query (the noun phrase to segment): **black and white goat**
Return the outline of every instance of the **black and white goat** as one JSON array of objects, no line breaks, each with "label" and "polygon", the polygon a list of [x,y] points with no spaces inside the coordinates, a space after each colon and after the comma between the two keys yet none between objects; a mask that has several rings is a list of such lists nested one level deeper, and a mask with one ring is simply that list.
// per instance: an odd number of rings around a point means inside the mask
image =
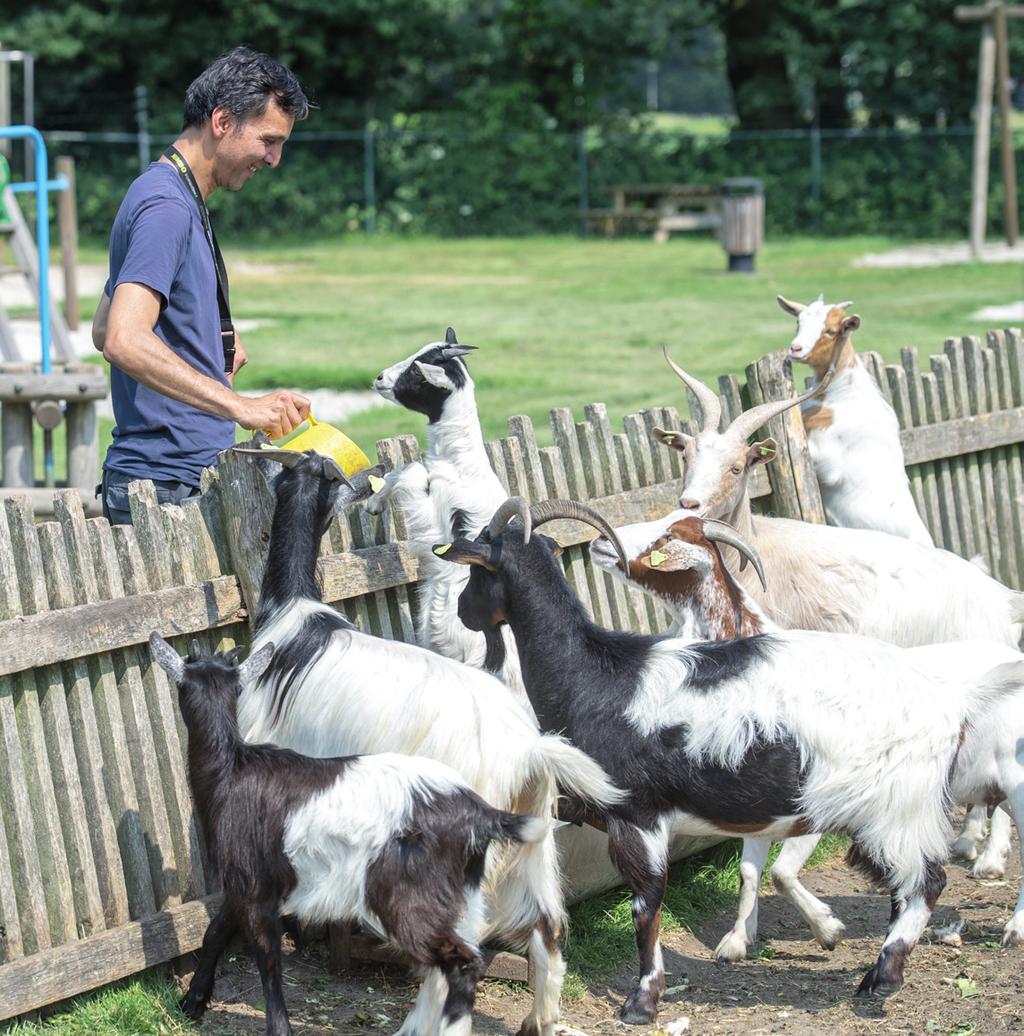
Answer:
[{"label": "black and white goat", "polygon": [[[703,833],[781,838],[812,832],[844,830],[853,840],[854,852],[903,905],[890,928],[877,961],[859,985],[862,993],[887,993],[901,986],[904,968],[945,883],[950,775],[965,725],[983,716],[1022,677],[1019,666],[998,667],[966,690],[890,644],[848,635],[787,631],[715,644],[606,631],[591,622],[567,583],[550,541],[530,534],[532,527],[557,518],[582,517],[614,542],[614,532],[600,516],[578,504],[546,500],[530,509],[520,498],[501,508],[477,540],[460,539],[434,548],[443,559],[473,567],[458,610],[469,628],[482,629],[508,623],[515,635],[526,688],[542,729],[560,731],[595,759],[630,796],[622,805],[595,811],[607,827],[612,857],[632,890],[642,977],[621,1012],[626,1022],[647,1023],[655,1016],[665,981],[657,930],[666,880],[666,849],[669,829],[678,819]],[[507,525],[518,514],[523,526]]]},{"label": "black and white goat", "polygon": [[200,657],[196,645],[186,661],[154,631],[148,639],[153,656],[178,686],[180,708],[188,733],[188,778],[209,849],[223,883],[224,902],[205,934],[200,958],[182,1007],[185,1014],[198,1022],[210,1003],[218,958],[235,931],[241,930],[254,947],[266,1003],[266,1025],[268,1036],[286,1036],[292,1032],[282,990],[281,956],[282,912],[313,922],[355,921],[397,945],[426,971],[424,982],[444,991],[439,1016],[421,1020],[416,1032],[468,1036],[477,983],[486,968],[478,946],[484,921],[480,886],[491,841],[537,842],[548,836],[549,820],[495,810],[474,793],[455,771],[433,760],[390,754],[316,759],[270,745],[245,743],[239,733],[235,706],[242,684],[256,680],[270,662],[275,645],[266,643],[239,667],[229,655]]},{"label": "black and white goat", "polygon": [[[593,561],[630,585],[654,594],[668,608],[684,637],[713,640],[780,632],[726,569],[718,547],[725,544],[739,550],[763,578],[763,567],[757,553],[724,523],[692,517],[672,523],[660,538],[638,556],[629,558],[627,574],[612,544],[602,537],[592,543]],[[992,830],[985,852],[974,868],[975,877],[1002,877],[1010,847],[1010,820],[1024,825],[1024,754],[1017,745],[1024,732],[1024,688],[1023,684],[967,727],[952,779],[952,799],[961,806],[983,801],[992,811]],[[997,665],[1024,662],[1021,653],[1002,644],[984,641],[959,641],[907,649],[909,657],[945,674],[947,678],[969,685]],[[805,890],[796,877],[817,842],[817,835],[787,840],[771,873],[777,887],[795,903],[824,947],[831,948],[821,934],[843,929],[826,905]],[[757,934],[757,892],[768,846],[754,839],[744,839],[739,916],[733,930],[725,936],[715,956],[732,951],[737,959]],[[1004,946],[1024,943],[1024,888],[1004,931]]]},{"label": "black and white goat", "polygon": [[[366,489],[344,485],[336,464],[311,452],[243,450],[274,475],[275,506],[266,567],[254,627],[253,650],[271,642],[278,646],[266,673],[243,688],[238,707],[240,729],[247,741],[270,742],[316,757],[391,751],[431,758],[452,766],[479,795],[497,808],[549,817],[559,789],[594,802],[611,803],[623,798],[596,763],[558,736],[542,736],[530,711],[495,676],[416,646],[366,635],[322,601],[315,568],[321,539],[335,511]],[[483,942],[498,941],[514,949],[527,949],[533,966],[535,1003],[521,1030],[525,1036],[551,1036],[558,1014],[564,967],[559,945],[564,910],[555,844],[550,836],[534,844],[497,849],[489,855],[485,878]],[[423,1020],[438,1016],[441,991],[427,983],[402,1033],[414,1033]]]},{"label": "black and white goat", "polygon": [[468,577],[464,571],[438,561],[430,552],[429,545],[460,535],[476,536],[508,494],[490,466],[478,417],[474,385],[464,358],[477,347],[458,343],[454,330],[448,327],[445,341],[430,343],[406,359],[380,372],[373,387],[386,399],[427,417],[427,447],[422,462],[413,462],[387,474],[384,486],[365,503],[368,511],[379,514],[388,504],[401,510],[412,546],[421,545],[416,632],[419,645],[476,667],[492,670],[517,694],[523,694],[514,640],[506,630],[499,635],[505,643],[489,642],[482,634],[467,629],[457,618],[457,601]]}]

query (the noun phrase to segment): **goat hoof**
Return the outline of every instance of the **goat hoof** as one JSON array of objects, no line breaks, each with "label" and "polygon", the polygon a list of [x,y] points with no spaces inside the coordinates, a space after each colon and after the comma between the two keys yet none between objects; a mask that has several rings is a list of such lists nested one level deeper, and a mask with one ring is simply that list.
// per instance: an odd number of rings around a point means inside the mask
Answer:
[{"label": "goat hoof", "polygon": [[620,1011],[620,1020],[627,1024],[637,1025],[648,1024],[654,1021],[657,1015],[657,1005],[652,1003],[639,992],[631,995],[626,1001]]},{"label": "goat hoof", "polygon": [[901,979],[891,975],[882,974],[877,964],[864,976],[856,993],[856,997],[874,997],[882,999],[899,990],[903,984]]},{"label": "goat hoof", "polygon": [[719,963],[731,963],[745,960],[747,952],[747,942],[745,938],[731,931],[724,936],[715,949],[713,955],[714,960]]},{"label": "goat hoof", "polygon": [[960,837],[956,840],[950,848],[951,855],[955,857],[969,862],[975,860],[978,855],[978,850],[976,842],[972,839]]},{"label": "goat hoof", "polygon": [[971,876],[976,879],[985,880],[999,880],[1003,878],[1005,874],[1005,863],[1001,861],[991,861],[981,857],[975,863],[971,870]]},{"label": "goat hoof", "polygon": [[1008,925],[1004,932],[1002,940],[1002,947],[1007,948],[1024,944],[1024,932],[1020,926],[1011,927]]},{"label": "goat hoof", "polygon": [[833,951],[843,940],[845,932],[845,925],[837,919],[833,918],[828,924],[822,926],[821,932],[816,933],[817,940],[822,948],[829,951]]},{"label": "goat hoof", "polygon": [[199,1022],[207,1009],[208,1003],[208,999],[194,999],[187,994],[179,1003],[179,1008],[182,1014],[192,1021]]},{"label": "goat hoof", "polygon": [[517,1032],[517,1036],[542,1036],[540,1027],[537,1021],[532,1017],[528,1017],[521,1024]]}]

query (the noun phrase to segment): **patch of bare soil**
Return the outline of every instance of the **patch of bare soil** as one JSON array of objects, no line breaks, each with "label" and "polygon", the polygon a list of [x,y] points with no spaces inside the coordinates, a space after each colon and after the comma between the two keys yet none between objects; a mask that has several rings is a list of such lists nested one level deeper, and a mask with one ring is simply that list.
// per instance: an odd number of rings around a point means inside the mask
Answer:
[{"label": "patch of bare soil", "polygon": [[[1004,881],[976,881],[962,863],[947,865],[948,884],[932,920],[937,927],[963,919],[962,947],[922,943],[911,956],[905,988],[885,1001],[853,997],[862,975],[875,960],[889,917],[889,902],[839,860],[803,874],[807,886],[829,902],[846,925],[846,940],[832,953],[819,949],[794,908],[767,887],[762,894],[759,958],[725,966],[713,963],[710,952],[734,920],[730,910],[723,911],[697,933],[673,932],[664,937],[668,991],[656,1026],[630,1027],[618,1021],[617,1011],[634,980],[637,961],[629,959],[606,982],[592,983],[583,998],[563,1002],[563,1023],[585,1033],[651,1036],[660,1028],[674,1034],[784,1034],[800,1036],[894,1033],[976,1034],[1024,1033],[1024,948],[1003,950],[999,942],[1019,892],[1020,870],[1016,841]],[[341,978],[327,972],[325,944],[313,943],[285,957],[285,993],[296,1034],[360,1034],[395,1032],[410,1007],[416,988],[402,968],[363,964]],[[248,954],[239,952],[221,966],[215,999],[201,1027],[205,1036],[263,1034],[262,995],[256,969]],[[512,984],[486,980],[479,989],[473,1029],[486,1034],[515,1033],[531,1005],[528,990]]]}]

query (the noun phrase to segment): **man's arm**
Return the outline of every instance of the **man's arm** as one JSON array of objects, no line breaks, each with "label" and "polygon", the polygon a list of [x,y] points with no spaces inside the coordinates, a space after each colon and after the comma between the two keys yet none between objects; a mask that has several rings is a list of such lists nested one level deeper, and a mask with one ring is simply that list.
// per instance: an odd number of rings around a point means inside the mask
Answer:
[{"label": "man's arm", "polygon": [[106,360],[139,382],[156,391],[209,413],[229,419],[250,430],[263,429],[273,440],[289,434],[309,415],[309,399],[287,390],[280,390],[256,397],[241,396],[228,387],[196,370],[172,351],[153,331],[160,312],[161,295],[143,284],[127,282],[117,285],[110,303],[102,352]]},{"label": "man's arm", "polygon": [[96,350],[102,353],[104,349],[110,305],[110,297],[103,291],[94,315],[91,331],[92,340]]}]

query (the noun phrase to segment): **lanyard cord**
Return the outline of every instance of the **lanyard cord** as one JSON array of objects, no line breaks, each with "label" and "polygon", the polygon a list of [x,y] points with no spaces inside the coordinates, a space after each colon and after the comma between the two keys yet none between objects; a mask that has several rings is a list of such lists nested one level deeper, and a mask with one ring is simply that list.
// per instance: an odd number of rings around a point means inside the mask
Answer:
[{"label": "lanyard cord", "polygon": [[170,145],[164,153],[182,177],[197,204],[205,234],[214,261],[217,283],[217,297],[220,319],[222,344],[224,355],[224,371],[229,374],[233,371],[235,348],[235,333],[230,315],[227,273],[220,249],[210,221],[208,210],[193,174],[187,162],[175,146]]}]

